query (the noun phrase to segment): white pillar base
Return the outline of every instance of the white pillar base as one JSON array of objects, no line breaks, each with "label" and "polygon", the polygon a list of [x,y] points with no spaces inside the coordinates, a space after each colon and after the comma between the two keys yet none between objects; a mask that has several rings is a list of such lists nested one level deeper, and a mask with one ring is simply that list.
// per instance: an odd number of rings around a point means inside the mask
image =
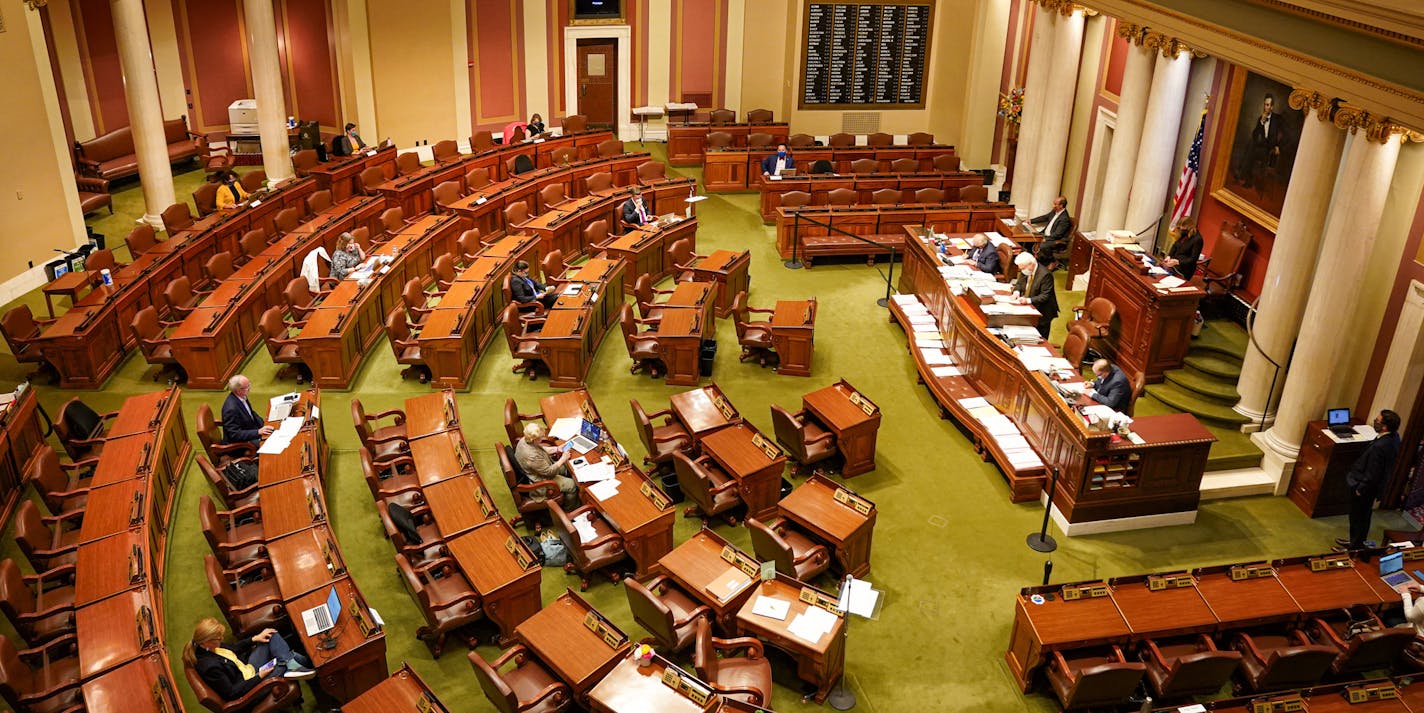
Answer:
[{"label": "white pillar base", "polygon": [[1251,433],[1251,441],[1263,451],[1262,468],[1276,483],[1272,494],[1283,495],[1288,488],[1290,478],[1299,454],[1299,446],[1279,441],[1275,430]]},{"label": "white pillar base", "polygon": [[146,213],[141,218],[136,221],[136,224],[141,223],[147,223],[157,231],[166,231],[160,214],[152,214]]},{"label": "white pillar base", "polygon": [[1203,501],[1231,498],[1275,494],[1276,480],[1261,467],[1254,467],[1222,471],[1212,471],[1204,474],[1201,483],[1201,497]]},{"label": "white pillar base", "polygon": [[[1237,413],[1251,420],[1239,428],[1242,433],[1254,433],[1263,431],[1268,429],[1274,424],[1276,412],[1272,411],[1264,413],[1249,408],[1239,403],[1232,408]],[[1263,417],[1265,425],[1262,427]]]}]

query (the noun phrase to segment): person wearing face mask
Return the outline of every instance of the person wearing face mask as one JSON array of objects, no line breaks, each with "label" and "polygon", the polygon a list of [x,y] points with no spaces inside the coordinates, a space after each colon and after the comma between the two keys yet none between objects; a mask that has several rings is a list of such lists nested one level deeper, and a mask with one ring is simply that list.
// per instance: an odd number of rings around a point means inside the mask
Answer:
[{"label": "person wearing face mask", "polygon": [[231,209],[246,199],[247,193],[241,184],[236,173],[230,170],[225,170],[220,175],[220,184],[216,199],[216,204],[219,209]]},{"label": "person wearing face mask", "polygon": [[621,213],[621,222],[624,227],[629,229],[636,228],[651,221],[652,217],[645,205],[641,193],[641,187],[637,185],[632,185],[630,198],[622,204]]},{"label": "person wearing face mask", "polygon": [[766,176],[776,176],[780,175],[782,171],[794,169],[794,162],[785,144],[779,144],[777,148],[777,152],[764,158],[761,163],[762,172]]},{"label": "person wearing face mask", "polygon": [[1374,502],[1384,488],[1394,467],[1400,447],[1400,439],[1397,432],[1401,422],[1398,414],[1390,410],[1382,410],[1374,420],[1372,425],[1378,435],[1352,466],[1346,477],[1346,482],[1350,492],[1349,521],[1349,537],[1335,539],[1336,551],[1363,549],[1368,546],[1366,541],[1371,521]]}]

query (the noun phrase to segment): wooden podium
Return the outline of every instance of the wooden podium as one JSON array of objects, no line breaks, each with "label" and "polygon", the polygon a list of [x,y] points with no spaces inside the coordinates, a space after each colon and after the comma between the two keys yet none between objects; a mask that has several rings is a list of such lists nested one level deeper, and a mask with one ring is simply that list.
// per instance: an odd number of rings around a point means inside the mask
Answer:
[{"label": "wooden podium", "polygon": [[1143,372],[1150,383],[1162,382],[1166,370],[1181,367],[1190,345],[1190,334],[1203,291],[1188,284],[1166,290],[1157,286],[1158,278],[1140,272],[1141,264],[1133,252],[1099,241],[1085,241],[1090,243],[1095,253],[1091,262],[1092,267],[1084,305],[1099,297],[1106,298],[1116,306],[1117,316],[1106,339],[1101,341],[1105,356],[1115,361],[1126,373]]}]

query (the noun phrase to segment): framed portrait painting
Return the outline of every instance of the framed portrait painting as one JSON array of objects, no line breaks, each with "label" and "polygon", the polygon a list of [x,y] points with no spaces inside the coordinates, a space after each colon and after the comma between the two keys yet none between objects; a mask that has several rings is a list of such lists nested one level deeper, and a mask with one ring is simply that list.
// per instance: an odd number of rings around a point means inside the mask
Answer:
[{"label": "framed portrait painting", "polygon": [[1215,198],[1273,232],[1277,227],[1304,123],[1305,112],[1291,108],[1288,103],[1291,86],[1237,67],[1233,67],[1226,92],[1226,101],[1220,116],[1229,125],[1214,153],[1210,192]]}]

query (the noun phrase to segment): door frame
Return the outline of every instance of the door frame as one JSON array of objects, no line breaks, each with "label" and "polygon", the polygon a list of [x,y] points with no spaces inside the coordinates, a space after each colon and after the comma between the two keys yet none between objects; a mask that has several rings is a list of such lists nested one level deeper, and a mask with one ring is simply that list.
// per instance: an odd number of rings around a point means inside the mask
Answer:
[{"label": "door frame", "polygon": [[581,39],[611,39],[616,42],[618,59],[617,100],[614,108],[616,132],[620,140],[630,140],[636,133],[636,126],[631,122],[632,62],[631,54],[632,40],[631,26],[625,25],[572,25],[564,28],[564,107],[566,115],[577,113],[578,101],[577,42]]}]

